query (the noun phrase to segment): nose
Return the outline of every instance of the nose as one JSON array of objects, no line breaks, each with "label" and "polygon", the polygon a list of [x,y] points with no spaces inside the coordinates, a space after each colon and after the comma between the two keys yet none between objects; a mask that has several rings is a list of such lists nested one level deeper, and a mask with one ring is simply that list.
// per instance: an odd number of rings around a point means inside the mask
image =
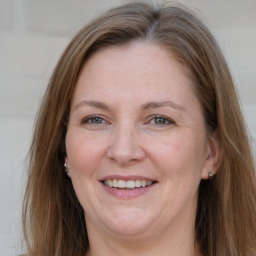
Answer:
[{"label": "nose", "polygon": [[140,143],[141,139],[136,128],[131,126],[132,125],[127,125],[125,126],[121,126],[116,128],[113,132],[107,154],[108,157],[116,162],[121,165],[128,165],[133,163],[138,162],[144,159],[146,155],[145,151]]}]

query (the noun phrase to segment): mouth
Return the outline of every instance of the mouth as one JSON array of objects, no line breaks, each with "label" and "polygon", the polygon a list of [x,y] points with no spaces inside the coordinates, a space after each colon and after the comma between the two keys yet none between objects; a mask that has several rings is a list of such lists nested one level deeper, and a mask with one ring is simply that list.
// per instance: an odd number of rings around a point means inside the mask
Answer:
[{"label": "mouth", "polygon": [[126,176],[116,175],[112,175],[103,178],[100,181],[105,191],[113,196],[114,196],[121,199],[132,199],[143,195],[147,193],[154,188],[158,181],[146,177],[138,176]]},{"label": "mouth", "polygon": [[153,185],[156,181],[147,180],[143,179],[134,179],[129,180],[117,179],[107,179],[102,181],[103,184],[111,188],[122,189],[130,190],[133,189],[145,188]]}]

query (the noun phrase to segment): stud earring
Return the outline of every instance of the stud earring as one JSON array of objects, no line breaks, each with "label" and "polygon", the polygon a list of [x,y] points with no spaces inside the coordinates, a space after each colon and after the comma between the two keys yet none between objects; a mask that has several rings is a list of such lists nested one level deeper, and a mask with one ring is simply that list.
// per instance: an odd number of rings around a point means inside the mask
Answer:
[{"label": "stud earring", "polygon": [[208,174],[209,180],[212,180],[214,175],[213,174],[211,170],[208,170]]},{"label": "stud earring", "polygon": [[68,177],[71,177],[71,171],[67,166],[66,162],[64,163],[65,171]]}]

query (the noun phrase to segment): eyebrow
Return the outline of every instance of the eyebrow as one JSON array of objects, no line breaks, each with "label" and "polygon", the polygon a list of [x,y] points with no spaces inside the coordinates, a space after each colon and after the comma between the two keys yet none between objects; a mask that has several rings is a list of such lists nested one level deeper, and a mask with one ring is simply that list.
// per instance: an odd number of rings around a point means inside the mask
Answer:
[{"label": "eyebrow", "polygon": [[[171,107],[171,108],[183,111],[185,111],[185,109],[183,106],[179,105],[173,101],[163,101],[159,102],[149,102],[142,105],[141,108],[142,110],[146,110],[159,108],[164,107]],[[101,109],[109,111],[111,111],[111,108],[106,104],[98,101],[90,100],[83,100],[74,106],[74,110],[84,105],[85,105]]]},{"label": "eyebrow", "polygon": [[161,102],[149,102],[142,105],[142,109],[145,110],[158,108],[163,107],[171,107],[171,108],[183,111],[185,111],[185,108],[183,106],[179,105],[173,101],[163,101]]},{"label": "eyebrow", "polygon": [[110,111],[110,110],[109,106],[104,103],[98,101],[88,100],[84,100],[80,102],[74,106],[74,110],[75,110],[81,106],[85,105],[101,109]]}]

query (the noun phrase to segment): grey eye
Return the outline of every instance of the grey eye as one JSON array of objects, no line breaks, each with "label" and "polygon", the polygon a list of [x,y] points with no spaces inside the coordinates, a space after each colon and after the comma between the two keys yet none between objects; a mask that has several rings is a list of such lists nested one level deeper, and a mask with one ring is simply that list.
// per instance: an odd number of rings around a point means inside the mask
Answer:
[{"label": "grey eye", "polygon": [[103,124],[107,122],[102,118],[98,116],[90,116],[82,120],[82,123],[85,124]]},{"label": "grey eye", "polygon": [[103,122],[103,119],[99,117],[95,117],[93,118],[89,118],[91,119],[87,121],[90,121],[92,123],[98,124]]},{"label": "grey eye", "polygon": [[176,123],[172,120],[164,116],[156,116],[151,119],[151,123],[158,125],[165,125],[172,124]]},{"label": "grey eye", "polygon": [[165,118],[161,117],[155,117],[154,120],[155,123],[158,124],[168,124],[169,122],[170,121]]}]

